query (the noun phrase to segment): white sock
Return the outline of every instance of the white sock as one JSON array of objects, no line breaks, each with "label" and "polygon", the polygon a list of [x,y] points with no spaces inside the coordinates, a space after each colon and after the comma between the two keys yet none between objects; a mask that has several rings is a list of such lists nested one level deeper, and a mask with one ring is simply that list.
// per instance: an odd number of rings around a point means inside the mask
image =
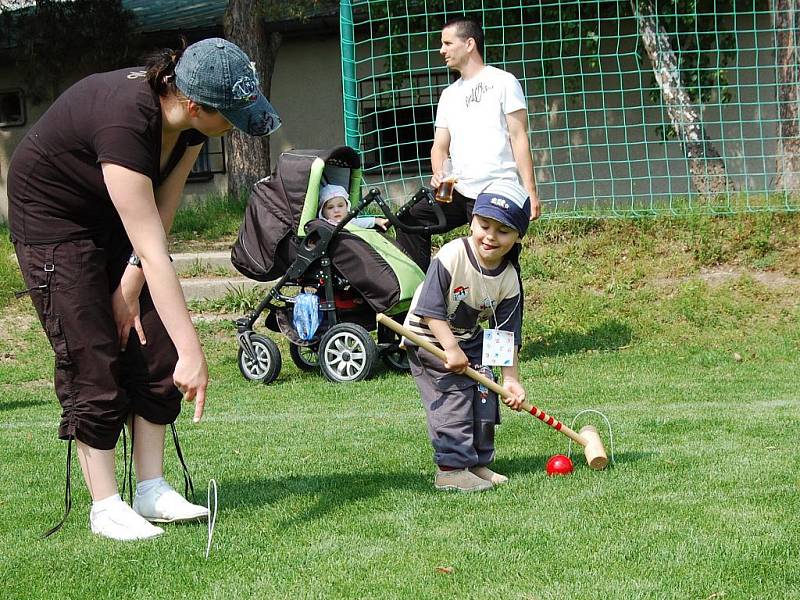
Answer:
[{"label": "white sock", "polygon": [[113,507],[113,505],[119,502],[123,502],[119,494],[118,493],[101,500],[93,501],[92,506],[96,511],[105,510]]},{"label": "white sock", "polygon": [[137,487],[136,492],[137,495],[145,495],[153,489],[162,482],[166,483],[163,476],[156,478],[142,481],[137,483]]}]

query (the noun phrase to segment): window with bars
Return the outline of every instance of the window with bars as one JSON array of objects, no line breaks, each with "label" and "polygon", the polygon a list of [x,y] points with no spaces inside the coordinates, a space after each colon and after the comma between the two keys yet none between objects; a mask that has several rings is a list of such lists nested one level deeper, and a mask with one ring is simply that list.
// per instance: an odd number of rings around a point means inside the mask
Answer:
[{"label": "window with bars", "polygon": [[209,137],[202,149],[188,177],[188,181],[193,182],[199,182],[211,180],[215,174],[222,174],[226,172],[225,157],[224,137]]},{"label": "window with bars", "polygon": [[365,169],[379,167],[385,171],[402,170],[412,172],[425,172],[429,170],[430,151],[433,139],[436,108],[441,91],[451,82],[448,73],[444,70],[440,73],[427,73],[413,74],[401,81],[393,82],[391,77],[377,77],[359,82],[361,125],[361,146]]},{"label": "window with bars", "polygon": [[22,90],[0,90],[0,127],[14,127],[26,125],[26,115],[24,97]]}]

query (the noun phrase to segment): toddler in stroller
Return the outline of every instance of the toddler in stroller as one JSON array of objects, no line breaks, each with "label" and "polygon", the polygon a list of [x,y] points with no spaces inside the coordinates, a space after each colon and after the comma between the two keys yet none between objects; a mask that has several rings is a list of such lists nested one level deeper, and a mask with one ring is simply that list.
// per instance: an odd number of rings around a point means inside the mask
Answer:
[{"label": "toddler in stroller", "polygon": [[[347,216],[352,207],[349,198],[349,193],[344,187],[333,184],[327,184],[321,188],[319,198],[319,217],[326,220],[332,224],[337,224]],[[352,219],[351,223],[360,227],[367,228],[375,228],[385,232],[389,224],[389,219],[371,216],[360,216]]]},{"label": "toddler in stroller", "polygon": [[[424,280],[424,273],[393,241],[376,230],[358,226],[353,219],[374,201],[392,226],[410,231],[437,232],[445,227],[445,218],[429,189],[422,188],[400,209],[394,213],[376,188],[362,198],[360,194],[362,177],[359,154],[350,147],[341,146],[326,150],[295,150],[282,153],[271,176],[260,181],[253,188],[237,240],[232,249],[231,261],[240,272],[257,281],[277,281],[253,312],[237,320],[238,361],[241,373],[249,380],[270,383],[279,375],[281,358],[277,345],[268,337],[255,333],[254,326],[262,312],[269,311],[264,321],[268,328],[284,335],[289,342],[291,359],[303,371],[320,369],[325,377],[334,382],[359,381],[370,375],[377,360],[381,357],[392,369],[408,369],[405,352],[399,349],[399,339],[393,331],[376,324],[376,314],[382,312],[402,322],[416,287]],[[324,185],[342,186],[349,194],[350,208],[345,217],[335,223],[320,218],[320,188]],[[293,313],[299,302],[307,300],[309,294],[315,295],[320,317],[317,330],[298,332]],[[409,227],[400,218],[419,201],[429,202],[437,217],[437,225]],[[377,330],[377,343],[370,334]]]}]

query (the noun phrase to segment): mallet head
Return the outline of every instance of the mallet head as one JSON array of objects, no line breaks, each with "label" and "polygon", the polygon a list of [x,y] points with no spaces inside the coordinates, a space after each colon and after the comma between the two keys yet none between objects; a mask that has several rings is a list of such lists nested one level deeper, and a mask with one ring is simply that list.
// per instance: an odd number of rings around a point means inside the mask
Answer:
[{"label": "mallet head", "polygon": [[579,435],[587,442],[584,447],[584,453],[588,464],[592,469],[601,470],[607,466],[608,460],[605,449],[603,445],[599,434],[596,428],[591,425],[587,425],[579,430]]}]

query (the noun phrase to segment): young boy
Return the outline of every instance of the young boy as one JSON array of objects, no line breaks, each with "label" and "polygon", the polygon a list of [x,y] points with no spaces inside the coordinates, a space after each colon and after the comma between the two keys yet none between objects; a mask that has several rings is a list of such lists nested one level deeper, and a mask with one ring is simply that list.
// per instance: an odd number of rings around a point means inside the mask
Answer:
[{"label": "young boy", "polygon": [[[337,224],[347,215],[351,207],[347,190],[342,186],[331,184],[321,187],[319,198],[319,218],[325,219],[332,224]],[[350,222],[362,228],[374,228],[386,232],[389,221],[385,218],[375,217],[356,217]]]},{"label": "young boy", "polygon": [[405,321],[405,326],[443,349],[446,355],[444,366],[434,355],[404,339],[411,367],[426,412],[429,434],[437,467],[435,487],[442,490],[453,489],[468,492],[484,490],[507,482],[508,478],[487,468],[495,458],[494,431],[499,419],[499,403],[496,395],[463,374],[468,365],[491,377],[491,370],[484,363],[484,331],[479,323],[488,320],[492,328],[485,333],[505,340],[506,361],[502,367],[503,385],[514,397],[503,402],[518,411],[526,393],[519,382],[517,353],[521,340],[521,315],[522,293],[517,272],[506,256],[527,230],[530,214],[530,201],[524,188],[512,180],[498,180],[478,194],[473,210],[469,236],[451,241],[441,248],[431,263],[424,282],[417,288]]}]

